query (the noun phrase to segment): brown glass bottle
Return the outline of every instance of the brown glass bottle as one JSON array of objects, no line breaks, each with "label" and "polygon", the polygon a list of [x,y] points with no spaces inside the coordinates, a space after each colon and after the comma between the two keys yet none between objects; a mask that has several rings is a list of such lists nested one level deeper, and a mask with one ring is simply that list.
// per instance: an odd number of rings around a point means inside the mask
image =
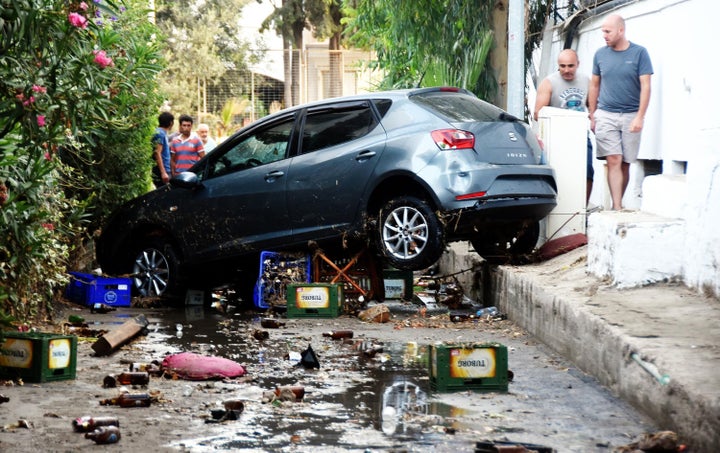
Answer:
[{"label": "brown glass bottle", "polygon": [[124,372],[118,375],[108,375],[103,379],[103,388],[113,388],[119,385],[139,385],[144,386],[149,383],[149,372]]},{"label": "brown glass bottle", "polygon": [[304,398],[305,394],[305,388],[302,386],[281,386],[275,388],[275,396],[282,398],[288,395],[294,395],[296,401],[300,401]]},{"label": "brown glass bottle", "polygon": [[123,393],[114,398],[100,400],[100,405],[116,405],[122,407],[149,407],[151,404],[151,399],[149,395],[145,393],[133,394],[127,393]]},{"label": "brown glass bottle", "polygon": [[285,326],[285,323],[273,318],[263,318],[261,321],[261,326],[264,328],[279,328]]},{"label": "brown glass bottle", "polygon": [[144,363],[134,362],[130,364],[129,369],[130,372],[147,372],[149,375],[156,376],[162,375],[162,367],[160,363],[156,359],[150,363]]},{"label": "brown glass bottle", "polygon": [[82,416],[84,417],[79,417],[72,422],[74,430],[77,432],[87,432],[92,431],[101,426],[120,426],[119,421],[117,417],[108,416],[96,417],[86,416]]},{"label": "brown glass bottle", "polygon": [[338,339],[353,338],[354,334],[354,332],[350,330],[333,330],[335,331],[331,331],[323,333],[323,337],[328,337],[334,339]]},{"label": "brown glass bottle", "polygon": [[117,380],[118,384],[123,385],[147,385],[149,382],[149,372],[123,372],[117,376]]},{"label": "brown glass bottle", "polygon": [[116,426],[101,426],[94,430],[95,431],[85,433],[85,438],[90,439],[94,441],[98,444],[108,444],[115,443],[119,441],[121,437],[119,428]]}]

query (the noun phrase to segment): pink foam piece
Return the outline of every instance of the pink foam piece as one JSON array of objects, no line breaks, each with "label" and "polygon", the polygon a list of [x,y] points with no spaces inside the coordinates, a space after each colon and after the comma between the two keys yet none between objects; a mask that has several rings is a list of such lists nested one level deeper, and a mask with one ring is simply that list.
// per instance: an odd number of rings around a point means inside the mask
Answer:
[{"label": "pink foam piece", "polygon": [[189,352],[185,352],[166,356],[162,363],[163,369],[177,374],[179,378],[190,380],[203,380],[233,378],[243,376],[246,372],[243,366],[231,360],[224,358],[212,356],[205,356]]}]

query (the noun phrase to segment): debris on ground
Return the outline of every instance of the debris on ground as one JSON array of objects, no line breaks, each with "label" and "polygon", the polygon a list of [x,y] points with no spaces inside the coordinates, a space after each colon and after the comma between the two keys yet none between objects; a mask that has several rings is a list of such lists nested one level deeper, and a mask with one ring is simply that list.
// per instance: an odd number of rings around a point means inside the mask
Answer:
[{"label": "debris on ground", "polygon": [[383,323],[389,322],[390,318],[390,311],[386,304],[377,304],[369,308],[358,313],[358,318],[364,322]]},{"label": "debris on ground", "polygon": [[100,337],[92,346],[97,355],[108,355],[140,334],[147,329],[148,322],[144,315],[141,314],[127,321],[115,329]]}]

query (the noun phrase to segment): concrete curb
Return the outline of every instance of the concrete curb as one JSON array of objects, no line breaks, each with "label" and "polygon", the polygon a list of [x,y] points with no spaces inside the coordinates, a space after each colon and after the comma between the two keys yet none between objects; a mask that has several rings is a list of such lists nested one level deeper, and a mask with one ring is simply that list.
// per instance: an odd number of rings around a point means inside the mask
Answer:
[{"label": "concrete curb", "polygon": [[[715,452],[720,448],[720,329],[720,301],[698,294],[682,285],[664,284],[620,290],[586,273],[588,247],[582,247],[543,263],[526,266],[501,266],[493,269],[491,278],[492,298],[486,305],[495,305],[508,314],[509,318],[568,359],[585,372],[594,376],[613,392],[653,419],[661,428],[676,431],[683,442],[700,452]],[[670,382],[664,385],[656,377],[669,374]]]}]

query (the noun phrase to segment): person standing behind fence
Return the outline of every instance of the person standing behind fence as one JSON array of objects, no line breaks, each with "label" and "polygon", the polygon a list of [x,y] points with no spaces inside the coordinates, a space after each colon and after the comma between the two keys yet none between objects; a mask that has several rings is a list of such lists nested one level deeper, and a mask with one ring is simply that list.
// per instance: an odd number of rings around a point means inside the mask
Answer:
[{"label": "person standing behind fence", "polygon": [[157,165],[153,167],[152,176],[153,182],[157,188],[169,182],[171,171],[171,157],[169,139],[168,135],[174,123],[174,116],[169,112],[162,112],[158,118],[158,126],[156,129],[151,141],[153,146],[153,158]]},{"label": "person standing behind fence", "polygon": [[591,126],[596,135],[597,155],[599,159],[605,159],[607,164],[607,177],[612,203],[612,210],[621,210],[623,197],[629,181],[629,165],[637,161],[644,120],[650,98],[651,86],[652,64],[647,50],[643,47],[628,41],[625,35],[625,21],[620,15],[612,14],[604,22],[601,29],[606,45],[596,51],[593,62],[593,71],[588,98]]},{"label": "person standing behind fence", "polygon": [[[576,51],[570,49],[563,49],[558,56],[558,72],[550,75],[541,82],[538,88],[534,113],[534,119],[537,121],[540,110],[545,106],[549,106],[583,112],[587,112],[587,100],[589,81],[589,77],[577,72],[579,61]],[[592,158],[592,144],[588,135],[586,147],[586,204],[588,203],[593,184],[594,172]]]},{"label": "person standing behind fence", "polygon": [[193,118],[188,115],[181,115],[179,119],[179,135],[173,139],[170,145],[171,157],[171,167],[173,175],[186,171],[205,155],[203,144],[199,137],[192,133]]},{"label": "person standing behind fence", "polygon": [[203,143],[203,146],[206,154],[210,152],[215,148],[216,144],[214,140],[209,134],[210,130],[208,124],[202,123],[198,125],[196,131],[197,133]]}]

